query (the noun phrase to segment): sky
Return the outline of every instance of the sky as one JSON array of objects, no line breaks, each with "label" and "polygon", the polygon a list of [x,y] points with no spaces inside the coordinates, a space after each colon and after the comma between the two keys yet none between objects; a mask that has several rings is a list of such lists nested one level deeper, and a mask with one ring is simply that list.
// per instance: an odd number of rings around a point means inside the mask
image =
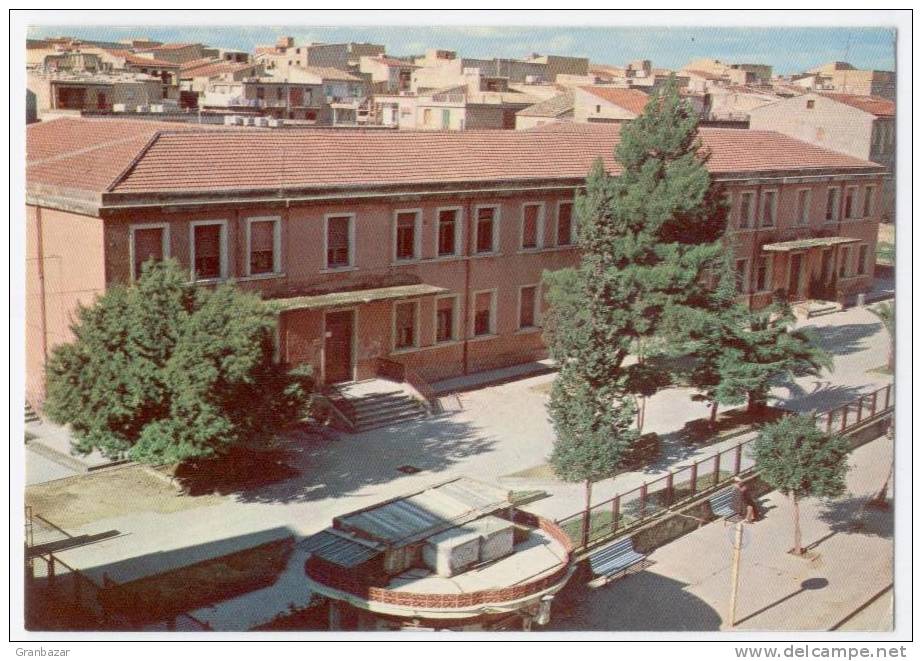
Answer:
[{"label": "sky", "polygon": [[776,74],[797,73],[829,61],[845,60],[862,69],[895,70],[895,29],[882,27],[821,27],[799,28],[771,27],[718,27],[696,26],[669,27],[613,26],[603,27],[495,26],[418,26],[396,25],[371,27],[353,26],[328,27],[306,26],[162,26],[148,25],[130,28],[112,26],[47,25],[28,29],[29,37],[66,35],[104,41],[116,41],[130,37],[146,37],[160,41],[199,42],[218,47],[251,51],[257,45],[272,44],[279,35],[293,35],[298,43],[321,42],[365,41],[384,44],[391,55],[422,54],[428,46],[458,51],[464,57],[524,57],[532,53],[588,56],[593,63],[624,64],[633,59],[650,59],[656,67],[679,68],[696,57],[711,57],[727,62],[763,63],[772,65]]}]

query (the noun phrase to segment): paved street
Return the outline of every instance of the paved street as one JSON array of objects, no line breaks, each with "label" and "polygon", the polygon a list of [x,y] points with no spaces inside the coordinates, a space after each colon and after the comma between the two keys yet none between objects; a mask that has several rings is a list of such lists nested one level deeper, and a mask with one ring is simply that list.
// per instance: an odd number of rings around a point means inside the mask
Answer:
[{"label": "paved street", "polygon": [[[881,488],[888,476],[893,447],[891,441],[883,437],[857,449],[851,456],[847,495],[827,504],[811,498],[801,504],[803,540],[813,559],[800,559],[787,553],[793,542],[792,504],[776,491],[762,499],[767,512],[764,519],[745,528],[737,619],[737,630],[829,630],[853,614],[857,609],[893,583],[893,512],[868,509],[860,516],[862,505]],[[652,567],[593,590],[573,590],[555,602],[551,629],[615,631],[674,631],[727,629],[733,528],[719,520],[652,552]],[[892,608],[885,594],[849,620],[845,629],[886,631],[892,628]]]},{"label": "paved street", "polygon": [[[165,513],[146,511],[98,520],[69,532],[90,534],[118,530],[121,536],[63,553],[61,559],[94,575],[106,571],[117,580],[128,580],[147,574],[160,563],[172,564],[227,552],[252,536],[285,529],[299,536],[313,533],[328,525],[332,517],[424,486],[452,475],[468,475],[515,489],[543,488],[553,496],[528,506],[537,513],[557,517],[573,513],[582,506],[582,487],[549,480],[499,479],[503,476],[542,464],[552,448],[553,432],[544,410],[545,394],[535,389],[554,377],[544,375],[462,394],[463,410],[428,419],[333,439],[306,437],[290,443],[288,464],[299,472],[295,477],[265,487],[227,496],[215,505]],[[865,309],[856,308],[810,321],[825,346],[835,354],[835,372],[827,377],[800,379],[794,386],[775,390],[784,405],[803,410],[822,410],[841,404],[888,382],[886,375],[866,372],[886,361],[887,337],[876,317]],[[687,420],[706,415],[705,405],[691,401],[688,389],[669,389],[654,396],[647,406],[647,429],[663,434],[678,431]],[[688,454],[685,450],[660,462],[660,471],[626,473],[595,485],[596,501],[633,487],[676,464],[686,464],[691,457],[714,454],[717,445]],[[262,602],[276,603],[280,612],[290,604],[306,602],[308,592],[292,593],[303,572],[303,563],[293,559],[289,566],[291,580],[284,578],[260,598],[259,616],[264,617],[271,607]],[[422,469],[418,474],[405,475],[396,469],[406,463]],[[746,437],[738,437],[723,444],[732,446]]]}]

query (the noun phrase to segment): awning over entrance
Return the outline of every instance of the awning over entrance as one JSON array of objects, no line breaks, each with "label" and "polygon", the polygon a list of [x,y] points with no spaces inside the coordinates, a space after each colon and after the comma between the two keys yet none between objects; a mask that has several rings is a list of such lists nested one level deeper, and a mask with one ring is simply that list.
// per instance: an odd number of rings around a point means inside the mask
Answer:
[{"label": "awning over entrance", "polygon": [[448,289],[425,284],[396,286],[339,292],[310,296],[303,296],[279,299],[273,299],[268,302],[279,311],[321,309],[363,304],[377,301],[419,297],[447,293]]},{"label": "awning over entrance", "polygon": [[766,244],[762,246],[763,251],[776,252],[789,252],[795,250],[801,250],[819,247],[830,247],[841,244],[852,243],[858,242],[860,240],[852,237],[833,236],[829,237],[819,237]]}]

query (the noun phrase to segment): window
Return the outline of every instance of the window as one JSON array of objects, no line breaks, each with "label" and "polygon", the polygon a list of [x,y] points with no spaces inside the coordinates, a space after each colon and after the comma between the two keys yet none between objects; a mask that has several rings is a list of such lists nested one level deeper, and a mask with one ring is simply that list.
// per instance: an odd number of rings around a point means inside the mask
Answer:
[{"label": "window", "polygon": [[414,210],[412,211],[399,211],[395,213],[395,261],[405,261],[418,259],[418,243],[419,233],[418,226],[420,218],[420,211]]},{"label": "window", "polygon": [[426,126],[430,126],[432,119],[432,109],[426,108],[423,112],[423,124]]},{"label": "window", "polygon": [[868,245],[864,244],[859,247],[858,254],[857,270],[856,275],[867,275]]},{"label": "window", "polygon": [[839,273],[838,274],[841,279],[849,275],[849,264],[851,260],[851,246],[843,246],[840,253]]},{"label": "window", "polygon": [[417,347],[417,332],[416,334],[418,305],[414,300],[409,302],[404,302],[396,303],[394,307],[394,347],[396,350],[413,348]]},{"label": "window", "polygon": [[141,225],[130,227],[130,247],[132,263],[132,279],[136,280],[141,276],[143,264],[149,260],[162,260],[169,256],[169,232],[167,224],[159,224],[155,225]]},{"label": "window", "polygon": [[573,241],[573,224],[572,222],[573,202],[558,202],[557,227],[557,238],[557,245],[561,246],[572,245]]},{"label": "window", "polygon": [[758,262],[756,277],[756,291],[766,291],[770,288],[771,282],[772,255],[761,256]]},{"label": "window", "polygon": [[742,193],[740,197],[739,224],[738,224],[739,228],[744,229],[751,227],[754,219],[754,193],[750,191]]},{"label": "window", "polygon": [[827,192],[827,196],[825,216],[825,220],[828,222],[835,222],[838,218],[838,213],[840,189],[836,188],[829,188]]},{"label": "window", "polygon": [[220,279],[226,277],[226,238],[224,221],[203,221],[191,224],[191,261],[193,273],[193,280],[205,280]]},{"label": "window", "polygon": [[326,269],[344,268],[352,266],[354,215],[342,215],[326,217]]},{"label": "window", "polygon": [[498,207],[478,207],[476,211],[476,253],[489,253],[496,251]]},{"label": "window", "polygon": [[456,208],[440,209],[437,212],[437,255],[440,257],[453,256],[458,255],[460,223],[460,209]]},{"label": "window", "polygon": [[866,186],[865,189],[863,204],[863,216],[867,218],[871,217],[873,210],[873,204],[874,186]]},{"label": "window", "polygon": [[519,289],[519,329],[528,329],[536,327],[538,297],[536,284],[529,286],[524,286]]},{"label": "window", "polygon": [[543,221],[543,204],[524,204],[522,210],[521,249],[536,249],[542,247]]},{"label": "window", "polygon": [[456,339],[456,310],[458,299],[456,295],[437,298],[435,306],[436,321],[435,325],[436,329],[436,334],[435,339],[436,343],[450,342]]},{"label": "window", "polygon": [[765,191],[762,193],[761,224],[762,227],[774,227],[775,225],[777,206],[777,191]]},{"label": "window", "polygon": [[815,100],[807,100],[806,103],[806,108],[809,109],[813,109],[815,106]]},{"label": "window", "polygon": [[737,293],[745,293],[748,289],[747,285],[748,267],[748,259],[736,259],[735,271],[736,289]]},{"label": "window", "polygon": [[802,189],[798,191],[796,215],[795,222],[799,225],[804,226],[808,224],[809,222],[811,195],[811,189]]},{"label": "window", "polygon": [[474,299],[474,325],[473,332],[474,336],[481,336],[490,335],[495,332],[494,308],[494,292],[490,291],[476,293]]},{"label": "window", "polygon": [[280,244],[280,221],[276,218],[252,218],[247,220],[247,245],[248,255],[247,276],[277,273],[281,271],[279,262]]},{"label": "window", "polygon": [[852,219],[855,217],[856,207],[857,187],[848,187],[846,189],[844,211],[844,219]]},{"label": "window", "polygon": [[442,109],[442,117],[441,128],[445,130],[450,129],[450,120],[451,114],[450,109]]}]

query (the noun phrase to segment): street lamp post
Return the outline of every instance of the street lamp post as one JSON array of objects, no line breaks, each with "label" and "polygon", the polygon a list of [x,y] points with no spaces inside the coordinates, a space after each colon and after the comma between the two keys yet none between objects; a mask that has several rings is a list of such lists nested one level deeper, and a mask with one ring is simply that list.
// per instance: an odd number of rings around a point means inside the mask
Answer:
[{"label": "street lamp post", "polygon": [[741,520],[736,523],[733,538],[733,558],[731,572],[731,591],[728,620],[729,628],[733,628],[735,624],[735,620],[739,583],[739,572],[740,568],[741,552],[743,544],[743,521]]}]

